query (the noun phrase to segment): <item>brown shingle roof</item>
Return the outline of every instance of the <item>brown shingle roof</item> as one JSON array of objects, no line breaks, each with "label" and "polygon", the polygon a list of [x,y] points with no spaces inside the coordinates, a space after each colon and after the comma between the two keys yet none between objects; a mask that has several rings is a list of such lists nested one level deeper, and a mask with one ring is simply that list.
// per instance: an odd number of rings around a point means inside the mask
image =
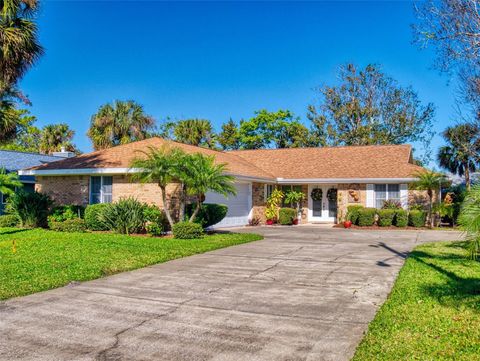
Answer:
[{"label": "brown shingle roof", "polygon": [[257,166],[279,178],[291,179],[308,178],[326,179],[331,178],[341,179],[346,178],[410,178],[415,172],[425,169],[411,163],[411,145],[384,145],[382,146],[355,146],[312,148],[274,149],[233,151],[228,153],[237,155],[246,159],[253,164]]},{"label": "brown shingle roof", "polygon": [[229,173],[250,177],[272,179],[278,178],[291,179],[334,179],[383,178],[409,178],[416,172],[424,169],[411,163],[411,147],[407,145],[361,146],[310,148],[276,149],[246,150],[240,151],[222,152],[165,140],[161,138],[156,137],[82,155],[31,168],[29,170],[45,170],[103,168],[128,168],[133,158],[142,155],[138,151],[144,151],[151,147],[159,147],[168,143],[173,147],[178,147],[189,153],[198,152],[209,155],[214,155],[217,163],[226,163]]}]

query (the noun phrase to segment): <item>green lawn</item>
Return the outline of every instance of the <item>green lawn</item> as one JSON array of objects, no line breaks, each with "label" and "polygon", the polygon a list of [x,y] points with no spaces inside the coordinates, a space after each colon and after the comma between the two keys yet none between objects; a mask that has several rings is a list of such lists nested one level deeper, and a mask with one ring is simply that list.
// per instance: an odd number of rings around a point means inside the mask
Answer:
[{"label": "green lawn", "polygon": [[356,352],[354,360],[451,360],[480,360],[480,263],[466,258],[465,244],[460,242],[427,243],[418,247],[411,253],[400,273],[391,294],[370,325],[369,330]]},{"label": "green lawn", "polygon": [[[262,236],[251,234],[219,234],[209,235],[197,240],[178,240],[167,238],[157,238],[128,236],[112,234],[88,233],[61,233],[40,229],[28,230],[8,228],[0,228],[0,300],[12,297],[25,295],[65,285],[72,281],[85,281],[116,273],[216,249],[262,239]],[[13,240],[16,240],[16,254],[12,249]]]}]

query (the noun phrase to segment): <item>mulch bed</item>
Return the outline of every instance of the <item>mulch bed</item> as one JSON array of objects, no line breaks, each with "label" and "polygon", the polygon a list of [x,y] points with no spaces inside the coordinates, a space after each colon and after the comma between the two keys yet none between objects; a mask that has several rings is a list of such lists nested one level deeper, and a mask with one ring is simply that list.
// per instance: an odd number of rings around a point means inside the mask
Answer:
[{"label": "mulch bed", "polygon": [[[349,228],[351,229],[360,230],[427,230],[430,228],[424,227],[414,227],[410,226],[404,227],[389,226],[385,227],[381,227],[377,225],[371,226],[363,226],[353,225]],[[339,223],[334,225],[334,228],[344,228],[343,223]]]}]

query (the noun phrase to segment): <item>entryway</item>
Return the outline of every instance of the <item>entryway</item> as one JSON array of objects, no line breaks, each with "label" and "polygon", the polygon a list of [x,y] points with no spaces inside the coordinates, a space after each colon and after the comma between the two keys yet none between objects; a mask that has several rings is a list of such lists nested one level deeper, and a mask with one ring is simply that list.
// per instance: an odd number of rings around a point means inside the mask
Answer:
[{"label": "entryway", "polygon": [[313,222],[332,223],[336,222],[337,214],[337,188],[335,184],[309,184],[308,189],[308,221]]}]

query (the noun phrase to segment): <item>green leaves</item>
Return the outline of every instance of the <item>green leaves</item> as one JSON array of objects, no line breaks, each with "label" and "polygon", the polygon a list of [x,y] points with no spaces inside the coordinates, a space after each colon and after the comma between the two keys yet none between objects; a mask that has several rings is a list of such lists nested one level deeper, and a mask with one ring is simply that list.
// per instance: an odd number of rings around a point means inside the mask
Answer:
[{"label": "green leaves", "polygon": [[458,221],[461,226],[467,233],[467,238],[470,242],[470,256],[474,259],[476,259],[480,253],[480,185],[474,185],[467,194],[463,203],[461,209]]},{"label": "green leaves", "polygon": [[5,195],[10,195],[14,193],[16,188],[20,188],[24,186],[23,185],[20,181],[18,176],[17,173],[8,173],[5,168],[0,168],[0,193],[7,194]]}]

